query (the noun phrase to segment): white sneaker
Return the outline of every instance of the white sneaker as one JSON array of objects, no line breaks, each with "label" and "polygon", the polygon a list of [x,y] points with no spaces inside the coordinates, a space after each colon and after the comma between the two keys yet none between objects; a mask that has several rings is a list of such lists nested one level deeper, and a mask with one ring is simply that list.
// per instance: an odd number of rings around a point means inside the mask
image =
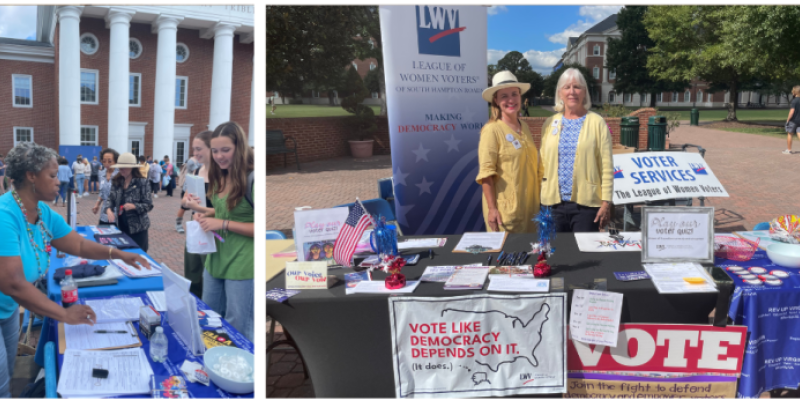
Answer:
[{"label": "white sneaker", "polygon": [[793,154],[792,153],[791,150],[790,150],[787,149],[783,151],[782,154],[789,155]]},{"label": "white sneaker", "polygon": [[154,199],[155,198],[158,198],[158,195],[157,194],[153,194]]}]

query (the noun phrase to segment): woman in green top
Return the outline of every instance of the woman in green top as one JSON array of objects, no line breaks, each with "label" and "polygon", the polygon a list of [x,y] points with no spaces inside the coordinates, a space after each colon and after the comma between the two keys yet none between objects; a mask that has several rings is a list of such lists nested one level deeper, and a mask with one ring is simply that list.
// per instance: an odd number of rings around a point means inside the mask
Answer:
[{"label": "woman in green top", "polygon": [[254,213],[252,201],[252,187],[248,187],[248,178],[254,168],[253,154],[241,127],[236,122],[226,122],[216,128],[211,137],[211,154],[214,162],[210,163],[208,170],[209,191],[207,195],[213,205],[213,209],[200,207],[200,199],[193,198],[194,203],[191,208],[204,212],[194,216],[205,231],[215,231],[224,241],[217,240],[216,244],[218,251],[207,256],[203,276],[203,301],[223,317],[249,340],[253,340],[254,310],[254,241]]}]

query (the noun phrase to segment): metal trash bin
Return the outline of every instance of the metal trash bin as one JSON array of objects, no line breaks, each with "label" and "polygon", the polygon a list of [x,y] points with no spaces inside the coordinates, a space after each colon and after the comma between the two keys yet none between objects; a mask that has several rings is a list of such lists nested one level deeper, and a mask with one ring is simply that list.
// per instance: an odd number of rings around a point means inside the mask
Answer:
[{"label": "metal trash bin", "polygon": [[693,126],[698,126],[699,124],[699,109],[695,108],[692,108],[690,114],[690,125]]},{"label": "metal trash bin", "polygon": [[632,147],[638,149],[639,145],[639,117],[622,117],[620,125],[621,131],[620,142],[623,146]]},{"label": "metal trash bin", "polygon": [[648,150],[653,151],[665,150],[666,140],[667,118],[663,116],[651,116],[648,121]]}]

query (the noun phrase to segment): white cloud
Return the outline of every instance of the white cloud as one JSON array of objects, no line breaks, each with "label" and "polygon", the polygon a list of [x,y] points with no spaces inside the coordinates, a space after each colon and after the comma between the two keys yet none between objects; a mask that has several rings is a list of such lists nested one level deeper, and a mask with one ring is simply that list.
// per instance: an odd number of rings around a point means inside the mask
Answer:
[{"label": "white cloud", "polygon": [[608,17],[618,12],[623,6],[582,6],[579,10],[579,15],[588,18],[584,20],[579,20],[575,23],[571,25],[562,32],[546,36],[550,42],[567,45],[569,37],[577,37],[596,24]]},{"label": "white cloud", "polygon": [[508,11],[506,7],[507,6],[498,5],[500,6],[490,6],[487,11],[489,16],[494,15],[495,15],[499,13],[503,13]]},{"label": "white cloud", "polygon": [[488,49],[487,54],[487,58],[488,64],[495,64],[506,55],[509,51],[500,50]]},{"label": "white cloud", "polygon": [[[565,48],[549,51],[528,50],[523,53],[524,58],[529,62],[533,70],[543,75],[547,75],[551,73],[554,66],[560,60],[562,55],[567,50]],[[504,50],[489,49],[487,56],[489,64],[495,64],[510,51]]]},{"label": "white cloud", "polygon": [[0,37],[23,39],[35,39],[36,31],[36,26],[37,6],[0,6]]}]

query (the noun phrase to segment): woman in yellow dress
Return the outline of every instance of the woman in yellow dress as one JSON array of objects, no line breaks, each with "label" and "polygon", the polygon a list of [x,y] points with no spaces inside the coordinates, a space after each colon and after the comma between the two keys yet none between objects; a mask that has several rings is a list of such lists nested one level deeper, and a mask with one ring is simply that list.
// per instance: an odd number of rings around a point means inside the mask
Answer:
[{"label": "woman in yellow dress", "polygon": [[503,71],[494,75],[491,87],[483,91],[482,97],[491,104],[492,115],[482,130],[478,149],[479,163],[479,172],[475,182],[482,185],[483,192],[482,205],[487,231],[505,231],[513,233],[528,233],[535,232],[535,225],[531,219],[539,212],[540,198],[540,184],[543,174],[542,163],[532,136],[527,124],[520,121],[518,117],[522,101],[521,96],[530,89],[530,84],[518,82],[516,77],[510,71]]}]

